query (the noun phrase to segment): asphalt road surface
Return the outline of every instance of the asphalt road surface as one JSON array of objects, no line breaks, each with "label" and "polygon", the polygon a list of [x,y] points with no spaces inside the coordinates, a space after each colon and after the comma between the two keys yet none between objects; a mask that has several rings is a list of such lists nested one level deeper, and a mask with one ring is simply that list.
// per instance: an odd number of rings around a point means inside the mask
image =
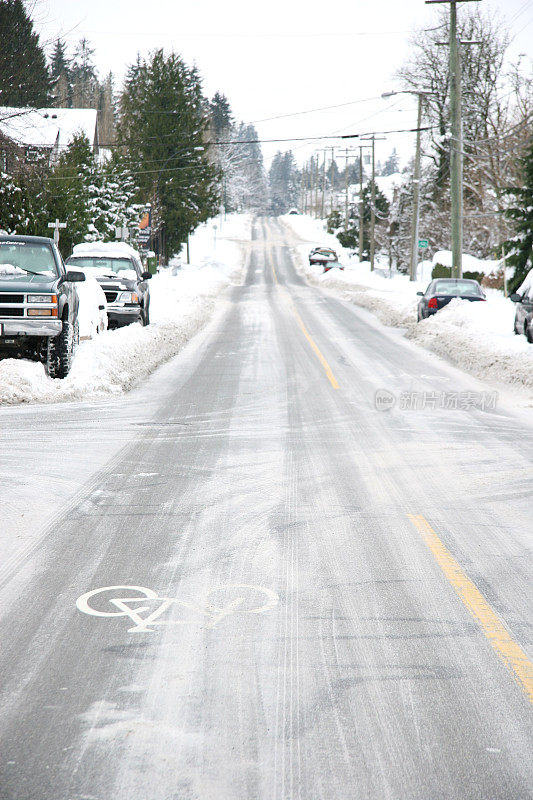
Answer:
[{"label": "asphalt road surface", "polygon": [[531,612],[530,555],[533,430],[531,421],[493,397],[491,388],[451,368],[344,301],[306,285],[295,270],[288,235],[276,220],[257,220],[243,285],[231,286],[215,318],[180,355],[123,399],[100,403],[1,409],[0,472],[4,526],[0,572],[0,799],[5,800],[524,800],[533,796],[531,745]]}]

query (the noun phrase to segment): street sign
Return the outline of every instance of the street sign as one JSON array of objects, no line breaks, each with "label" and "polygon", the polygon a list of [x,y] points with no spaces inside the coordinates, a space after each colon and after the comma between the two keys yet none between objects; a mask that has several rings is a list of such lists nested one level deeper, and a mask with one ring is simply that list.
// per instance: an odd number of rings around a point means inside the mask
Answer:
[{"label": "street sign", "polygon": [[54,228],[54,241],[56,245],[58,245],[59,239],[59,230],[67,227],[67,222],[61,222],[56,218],[55,222],[48,222],[48,228]]},{"label": "street sign", "polygon": [[418,248],[420,249],[424,249],[428,248],[429,243],[428,240],[424,239],[419,239],[418,242]]}]

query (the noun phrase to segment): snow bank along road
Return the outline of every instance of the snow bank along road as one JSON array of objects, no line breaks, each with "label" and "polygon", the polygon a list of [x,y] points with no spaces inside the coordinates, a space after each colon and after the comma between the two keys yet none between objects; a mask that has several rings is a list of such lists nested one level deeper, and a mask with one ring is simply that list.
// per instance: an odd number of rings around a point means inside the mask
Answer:
[{"label": "snow bank along road", "polygon": [[[176,357],[125,398],[92,404],[2,409],[1,479],[7,502],[7,557],[0,566],[1,684],[0,723],[0,795],[3,800],[257,800],[365,800],[524,800],[532,795],[532,770],[529,746],[532,690],[528,556],[532,423],[499,404],[488,387],[459,372],[370,319],[367,313],[303,283],[295,272],[281,227],[273,220],[257,221],[245,282],[228,289],[225,303],[208,327]],[[25,526],[16,492],[25,479],[44,507],[54,503],[55,518],[42,529],[33,512]],[[61,487],[80,459],[93,466],[90,478],[67,505]],[[14,449],[18,454],[17,479],[11,482],[6,467]]]}]

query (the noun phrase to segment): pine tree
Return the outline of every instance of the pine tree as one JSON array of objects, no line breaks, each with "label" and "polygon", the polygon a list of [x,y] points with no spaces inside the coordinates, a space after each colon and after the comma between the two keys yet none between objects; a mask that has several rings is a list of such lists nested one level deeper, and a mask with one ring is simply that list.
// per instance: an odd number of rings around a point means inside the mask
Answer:
[{"label": "pine tree", "polygon": [[214,134],[217,139],[231,128],[234,123],[233,117],[228,99],[225,95],[217,91],[210,102],[209,105]]},{"label": "pine tree", "polygon": [[513,238],[504,243],[504,248],[507,255],[507,263],[516,268],[510,287],[511,291],[518,288],[525,278],[528,272],[533,266],[533,139],[532,139],[523,157],[519,160],[521,165],[523,182],[521,186],[509,187],[505,193],[511,200],[511,205],[505,210],[505,216],[512,221],[516,233]]},{"label": "pine tree", "polygon": [[95,93],[99,90],[95,66],[93,62],[94,49],[90,47],[88,40],[83,37],[79,42],[74,54],[70,73],[72,86],[72,105],[76,108],[87,108],[98,107],[95,103]]},{"label": "pine tree", "polygon": [[18,234],[22,233],[25,227],[24,223],[27,217],[27,211],[26,198],[20,183],[12,176],[4,172],[0,172],[0,231],[10,234]]},{"label": "pine tree", "polygon": [[232,147],[232,155],[235,161],[239,165],[238,172],[239,179],[238,184],[237,209],[241,210],[245,209],[261,213],[266,211],[268,199],[268,188],[267,177],[265,172],[262,153],[256,129],[253,125],[241,122],[234,134],[235,143]]},{"label": "pine tree", "polygon": [[138,202],[151,201],[153,206],[159,208],[165,228],[165,237],[171,254],[176,252],[196,226],[218,212],[219,196],[219,171],[207,155],[206,141],[209,119],[197,69],[188,67],[177,53],[166,54],[161,49],[151,54],[148,60],[139,59],[129,68],[120,102],[119,119],[119,138],[126,143],[126,154],[131,163],[137,164],[140,190]]},{"label": "pine tree", "polygon": [[274,157],[269,172],[270,206],[271,213],[275,215],[284,214],[292,207],[297,205],[299,197],[300,187],[300,176],[292,151],[282,153],[278,151]]},{"label": "pine tree", "polygon": [[44,52],[39,42],[39,36],[34,30],[33,24],[26,11],[22,0],[1,0],[0,5],[0,27],[1,35],[0,58],[0,106],[41,107],[49,104],[51,83]]},{"label": "pine tree", "polygon": [[66,46],[62,39],[58,38],[55,43],[50,62],[50,73],[53,84],[53,92],[54,106],[62,108],[69,107],[71,98],[70,77],[70,60],[67,56]]},{"label": "pine tree", "polygon": [[101,191],[101,184],[93,151],[86,136],[78,134],[61,155],[57,164],[48,177],[46,184],[45,202],[50,220],[56,218],[67,223],[66,229],[61,233],[60,248],[65,258],[71,253],[74,244],[101,238],[95,224],[100,214],[98,201]]},{"label": "pine tree", "polygon": [[396,148],[394,148],[391,154],[385,162],[381,171],[381,176],[389,176],[399,172],[399,160]]}]

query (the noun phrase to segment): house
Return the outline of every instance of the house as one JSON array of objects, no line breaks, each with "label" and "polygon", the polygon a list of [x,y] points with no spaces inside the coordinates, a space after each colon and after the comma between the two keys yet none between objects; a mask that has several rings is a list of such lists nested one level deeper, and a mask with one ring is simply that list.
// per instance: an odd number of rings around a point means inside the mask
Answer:
[{"label": "house", "polygon": [[76,134],[83,133],[88,139],[96,156],[99,156],[98,112],[94,109],[48,108],[37,109],[0,107],[0,171],[12,173],[25,164],[31,164],[46,158],[48,165],[53,165],[58,159],[61,152],[72,140]]}]

